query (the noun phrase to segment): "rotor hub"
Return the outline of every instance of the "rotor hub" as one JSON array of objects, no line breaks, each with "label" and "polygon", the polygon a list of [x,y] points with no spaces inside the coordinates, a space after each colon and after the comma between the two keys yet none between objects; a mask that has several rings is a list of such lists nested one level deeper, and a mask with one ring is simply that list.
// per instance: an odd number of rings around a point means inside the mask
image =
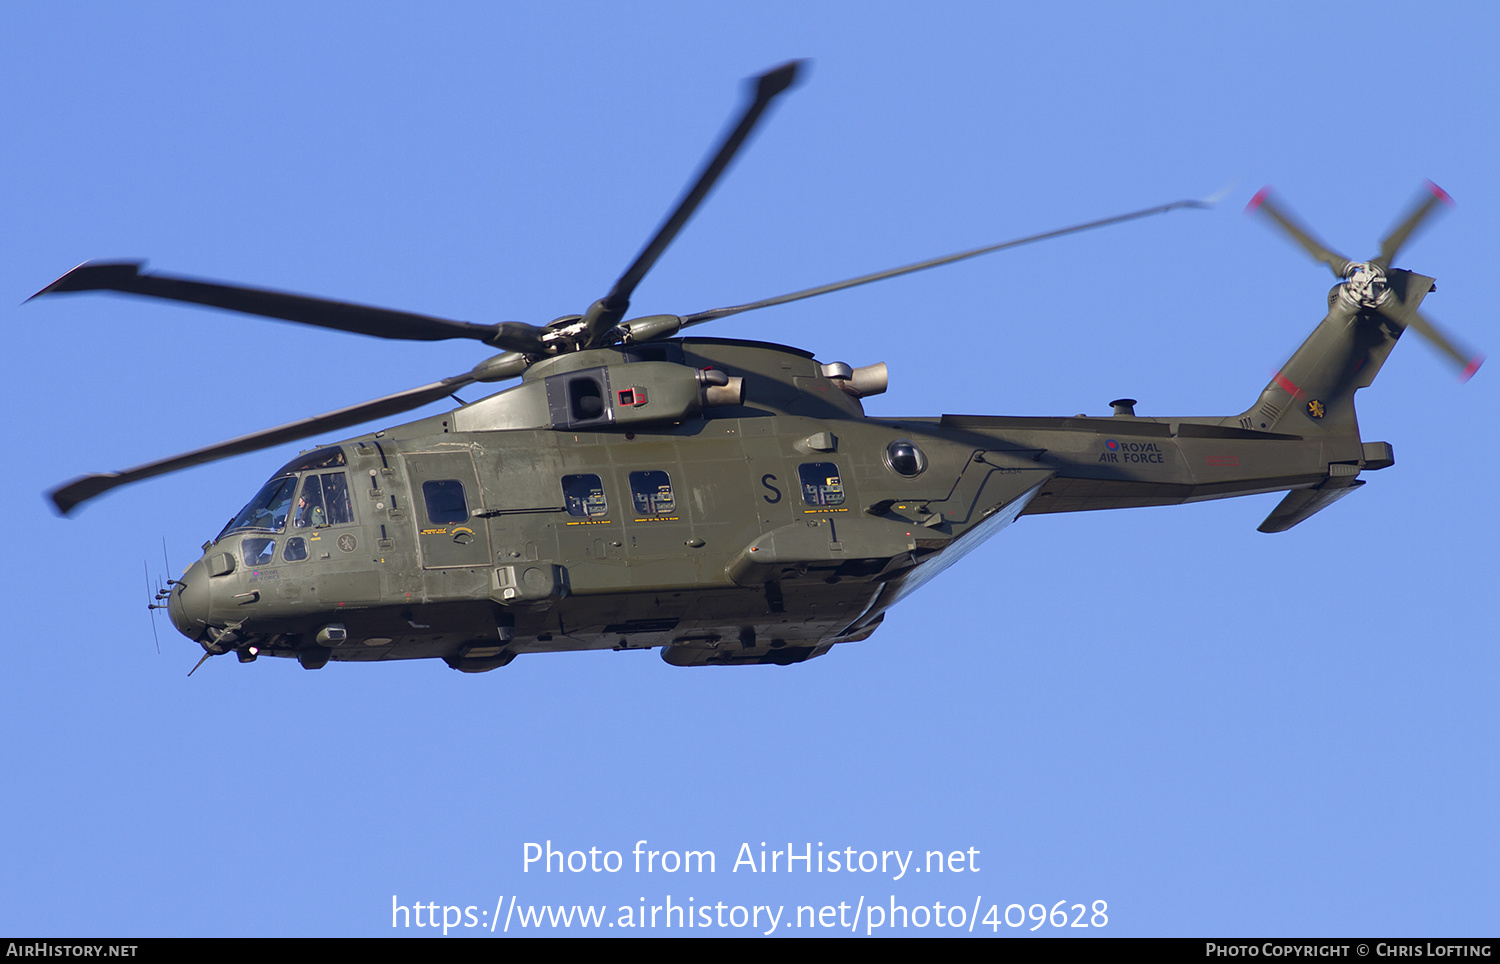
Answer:
[{"label": "rotor hub", "polygon": [[1379,265],[1369,262],[1356,262],[1349,265],[1344,274],[1344,281],[1340,287],[1342,296],[1358,307],[1373,309],[1379,307],[1389,300],[1392,294],[1388,284],[1386,273]]}]

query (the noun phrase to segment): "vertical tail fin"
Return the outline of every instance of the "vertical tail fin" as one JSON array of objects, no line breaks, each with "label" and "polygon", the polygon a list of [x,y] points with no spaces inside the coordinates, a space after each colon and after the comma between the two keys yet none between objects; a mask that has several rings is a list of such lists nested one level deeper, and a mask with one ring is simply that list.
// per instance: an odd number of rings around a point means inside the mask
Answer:
[{"label": "vertical tail fin", "polygon": [[1356,390],[1370,385],[1405,328],[1402,318],[1412,316],[1434,282],[1432,278],[1401,270],[1387,271],[1384,280],[1394,298],[1377,309],[1360,304],[1345,296],[1345,283],[1330,291],[1330,312],[1267,385],[1254,405],[1238,418],[1241,428],[1286,432],[1305,436],[1332,435],[1360,438],[1353,397]]}]

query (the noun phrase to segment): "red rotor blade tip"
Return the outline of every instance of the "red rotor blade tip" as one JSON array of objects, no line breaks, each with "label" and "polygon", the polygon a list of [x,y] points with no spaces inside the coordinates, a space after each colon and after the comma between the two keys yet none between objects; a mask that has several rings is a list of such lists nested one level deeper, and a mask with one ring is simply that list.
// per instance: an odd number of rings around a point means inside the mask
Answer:
[{"label": "red rotor blade tip", "polygon": [[1466,382],[1474,375],[1481,366],[1485,360],[1485,355],[1476,355],[1469,363],[1460,374],[1459,378],[1461,382]]},{"label": "red rotor blade tip", "polygon": [[1447,192],[1430,180],[1426,180],[1426,188],[1435,196],[1449,207],[1453,207],[1455,203],[1452,197]]},{"label": "red rotor blade tip", "polygon": [[1272,189],[1268,184],[1255,194],[1245,208],[1245,214],[1253,213],[1263,202],[1269,195]]}]

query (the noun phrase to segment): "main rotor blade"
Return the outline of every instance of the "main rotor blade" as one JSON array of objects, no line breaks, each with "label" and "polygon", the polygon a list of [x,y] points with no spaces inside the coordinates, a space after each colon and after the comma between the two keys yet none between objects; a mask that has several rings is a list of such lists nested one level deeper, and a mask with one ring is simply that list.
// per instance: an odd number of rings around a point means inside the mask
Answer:
[{"label": "main rotor blade", "polygon": [[1268,185],[1254,196],[1245,209],[1248,215],[1260,209],[1273,219],[1282,229],[1289,236],[1315,259],[1328,265],[1336,276],[1343,278],[1351,262],[1347,259],[1326,247],[1287,213],[1268,199],[1271,189]]},{"label": "main rotor blade", "polygon": [[601,303],[603,312],[592,313],[587,344],[591,345],[620,319],[628,308],[631,294],[698,207],[737,153],[772,101],[795,83],[804,61],[792,61],[750,80],[754,86],[753,97],[736,124],[694,182],[635,260],[620,277]]},{"label": "main rotor blade", "polygon": [[140,271],[143,262],[85,262],[31,297],[70,292],[110,290],[136,295],[192,303],[315,326],[391,339],[434,341],[455,338],[474,339],[499,348],[534,353],[540,352],[542,329],[516,322],[484,325],[255,288]]},{"label": "main rotor blade", "polygon": [[1180,208],[1209,208],[1212,203],[1200,200],[1180,200],[1168,204],[965,251],[871,274],[740,305],[711,309],[683,317],[681,328],[740,313],[799,300],[957,262],[989,253],[1171,211]]},{"label": "main rotor blade", "polygon": [[1430,180],[1425,183],[1430,195],[1417,203],[1409,215],[1382,241],[1381,252],[1372,262],[1382,268],[1389,268],[1400,249],[1429,216],[1437,204],[1441,202],[1451,207],[1453,203],[1452,197]]},{"label": "main rotor blade", "polygon": [[443,398],[476,380],[470,372],[428,385],[240,437],[161,460],[114,473],[95,474],[79,478],[48,493],[62,515],[66,515],[79,505],[119,486],[232,456],[246,453],[408,411]]},{"label": "main rotor blade", "polygon": [[1486,360],[1484,355],[1463,349],[1443,333],[1417,310],[1408,308],[1398,303],[1381,307],[1379,311],[1401,324],[1414,329],[1456,363],[1460,370],[1459,381],[1466,381],[1472,377]]}]

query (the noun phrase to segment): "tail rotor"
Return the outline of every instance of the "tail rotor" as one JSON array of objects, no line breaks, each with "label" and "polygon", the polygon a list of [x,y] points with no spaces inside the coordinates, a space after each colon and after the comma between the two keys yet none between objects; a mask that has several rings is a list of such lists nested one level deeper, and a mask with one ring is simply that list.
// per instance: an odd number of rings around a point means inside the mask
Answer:
[{"label": "tail rotor", "polygon": [[1483,363],[1485,356],[1461,346],[1417,310],[1421,299],[1436,286],[1424,278],[1429,287],[1418,291],[1410,286],[1423,276],[1390,267],[1404,245],[1427,223],[1440,204],[1452,207],[1452,198],[1432,181],[1426,183],[1427,195],[1419,199],[1405,217],[1381,242],[1380,254],[1368,261],[1355,263],[1322,243],[1287,210],[1270,199],[1271,187],[1260,190],[1247,205],[1246,214],[1262,213],[1315,260],[1328,266],[1340,281],[1330,293],[1330,315],[1372,313],[1393,326],[1395,336],[1409,327],[1434,345],[1458,367],[1460,381],[1468,381]]}]

